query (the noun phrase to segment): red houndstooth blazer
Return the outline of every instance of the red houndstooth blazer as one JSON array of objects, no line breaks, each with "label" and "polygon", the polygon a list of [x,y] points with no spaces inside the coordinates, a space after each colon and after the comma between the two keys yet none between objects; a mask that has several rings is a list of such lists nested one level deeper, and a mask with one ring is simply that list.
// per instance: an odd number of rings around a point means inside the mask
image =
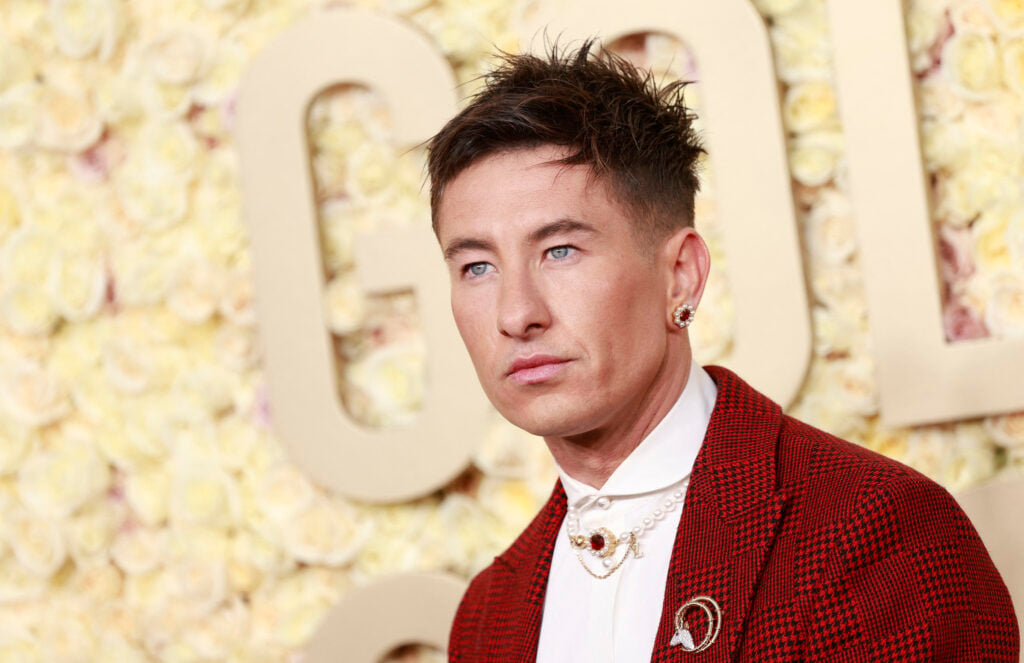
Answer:
[{"label": "red houndstooth blazer", "polygon": [[[815,661],[986,662],[1018,660],[1019,635],[1011,601],[1004,584],[970,522],[945,490],[911,469],[783,415],[781,408],[724,368],[707,367],[719,390],[703,446],[696,460],[675,543],[652,661]],[[553,547],[566,511],[566,497],[560,483],[542,510],[509,549],[473,580],[459,608],[448,643],[451,662],[534,662]],[[721,632],[712,646],[696,655],[671,645],[676,608],[695,595],[710,595],[722,606]]]}]

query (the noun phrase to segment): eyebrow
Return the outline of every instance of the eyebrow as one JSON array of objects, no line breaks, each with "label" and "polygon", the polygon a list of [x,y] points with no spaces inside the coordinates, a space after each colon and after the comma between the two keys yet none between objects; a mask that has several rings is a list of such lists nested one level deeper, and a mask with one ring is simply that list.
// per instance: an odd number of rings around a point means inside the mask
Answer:
[{"label": "eyebrow", "polygon": [[[527,238],[530,243],[537,243],[556,235],[580,232],[595,234],[599,232],[594,226],[578,220],[569,218],[562,218],[544,225],[532,231]],[[464,251],[475,250],[489,251],[493,252],[497,249],[491,241],[471,237],[455,238],[444,250],[444,257],[446,261],[451,261],[458,254]]]}]

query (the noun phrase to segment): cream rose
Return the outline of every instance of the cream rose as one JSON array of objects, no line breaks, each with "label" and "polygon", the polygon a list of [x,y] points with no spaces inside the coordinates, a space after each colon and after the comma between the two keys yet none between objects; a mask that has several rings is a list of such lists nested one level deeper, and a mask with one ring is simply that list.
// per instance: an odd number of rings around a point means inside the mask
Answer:
[{"label": "cream rose", "polygon": [[117,530],[127,511],[122,504],[100,500],[96,500],[64,523],[65,538],[67,542],[70,555],[78,566],[105,564],[108,556],[108,552]]},{"label": "cream rose", "polygon": [[227,596],[227,588],[224,559],[210,559],[195,557],[188,557],[167,564],[167,573],[169,581],[169,589],[174,600],[182,601],[192,615],[199,616],[209,615]]},{"label": "cream rose", "polygon": [[1018,95],[1024,96],[1024,39],[1013,39],[1006,42],[1002,48],[1002,72],[1005,85]]},{"label": "cream rose", "polygon": [[164,247],[145,241],[128,241],[121,245],[112,247],[111,256],[112,280],[118,302],[130,306],[154,304],[162,301],[166,294],[175,265],[172,257]]},{"label": "cream rose", "polygon": [[245,326],[255,324],[255,313],[253,305],[253,275],[247,270],[233,269],[225,273],[222,295],[218,305],[218,311],[228,320],[236,325]]},{"label": "cream rose", "polygon": [[1008,34],[1017,35],[1024,32],[1024,3],[1019,0],[985,0],[984,6],[989,10],[1000,30]]},{"label": "cream rose", "polygon": [[331,199],[320,206],[321,235],[323,243],[322,251],[326,268],[333,273],[352,267],[354,258],[353,253],[353,239],[352,217],[354,213],[354,205],[346,199]]},{"label": "cream rose", "polygon": [[0,274],[8,283],[23,286],[37,286],[45,282],[50,266],[57,258],[59,251],[56,238],[49,231],[34,225],[23,225],[11,232],[0,250]]},{"label": "cream rose", "polygon": [[172,478],[169,509],[170,518],[177,523],[225,527],[238,523],[240,509],[238,489],[235,479],[221,469],[211,465],[204,466],[181,463],[175,470]]},{"label": "cream rose", "polygon": [[368,142],[357,148],[348,158],[348,174],[346,189],[356,202],[373,205],[380,202],[392,193],[392,178],[396,168],[397,157],[393,148],[381,143]]},{"label": "cream rose", "polygon": [[900,460],[936,481],[942,482],[946,465],[951,461],[955,452],[955,434],[949,426],[929,426],[915,429],[910,432],[908,438],[906,455]]},{"label": "cream rose", "polygon": [[980,2],[963,2],[949,7],[950,20],[956,33],[967,32],[973,32],[991,36],[995,34],[996,30],[990,15]]},{"label": "cream rose", "polygon": [[41,335],[48,334],[53,328],[59,319],[50,297],[43,288],[26,285],[16,285],[0,296],[0,318],[14,333],[29,335]]},{"label": "cream rose", "polygon": [[147,63],[150,71],[158,82],[174,85],[178,85],[190,83],[200,78],[204,71],[210,56],[211,39],[199,31],[186,26],[182,26],[165,30],[143,46]]},{"label": "cream rose", "polygon": [[107,273],[102,259],[96,255],[63,254],[60,258],[51,263],[51,269],[47,283],[50,297],[56,311],[65,319],[72,322],[81,322],[96,315],[104,301],[107,285]]},{"label": "cream rose", "polygon": [[18,492],[23,502],[36,513],[44,517],[61,519],[66,518],[92,498],[96,497],[108,487],[110,479],[107,465],[96,452],[88,438],[82,437],[78,439],[65,439],[48,449],[30,456],[18,471]]},{"label": "cream rose", "polygon": [[136,471],[129,474],[125,480],[124,493],[126,502],[140,522],[147,526],[154,527],[166,519],[169,509],[169,497],[171,485],[170,471],[163,465],[153,465],[143,467]]},{"label": "cream rose", "polygon": [[808,250],[813,259],[827,265],[842,264],[851,258],[857,250],[857,231],[852,205],[845,195],[833,189],[826,189],[822,193],[818,204],[807,215],[805,222],[805,230]]},{"label": "cream rose", "polygon": [[144,228],[151,231],[163,229],[176,223],[184,217],[188,207],[188,182],[183,178],[173,177],[157,168],[149,167],[139,167],[138,163],[129,159],[116,170],[114,177],[114,188],[122,209],[127,217],[137,222]]},{"label": "cream rose", "polygon": [[14,86],[0,93],[0,148],[12,150],[23,147],[29,144],[35,139],[39,123],[39,115],[37,110],[41,95],[41,87],[36,82],[28,82]]},{"label": "cream rose", "polygon": [[942,482],[950,491],[959,492],[977,484],[994,475],[996,468],[996,449],[980,425],[960,423],[956,425],[952,457],[945,463]]},{"label": "cream rose", "polygon": [[790,131],[799,133],[835,127],[838,123],[836,93],[831,83],[823,80],[799,83],[790,87],[785,96],[783,107],[783,115],[786,126]]},{"label": "cream rose", "polygon": [[983,33],[973,32],[962,32],[953,36],[944,46],[942,56],[943,72],[948,78],[953,88],[968,99],[984,99],[997,89],[1001,81],[1001,64],[998,51],[993,41]]},{"label": "cream rose", "polygon": [[35,364],[27,362],[6,366],[0,377],[0,404],[17,422],[31,426],[45,426],[65,416],[70,410],[70,404],[67,393],[66,387],[53,371]]},{"label": "cream rose", "polygon": [[543,440],[502,420],[492,423],[487,434],[475,451],[473,457],[474,464],[487,475],[510,479],[526,479],[539,472],[553,468],[547,447]]},{"label": "cream rose", "polygon": [[36,599],[42,596],[47,586],[46,579],[30,571],[14,557],[5,555],[0,557],[0,603],[9,604]]},{"label": "cream rose", "polygon": [[827,19],[822,8],[815,2],[804,2],[799,9],[777,17],[769,31],[774,48],[777,71],[781,80],[792,84],[800,81],[828,79],[831,75],[831,56],[827,36],[828,32]]},{"label": "cream rose", "polygon": [[283,524],[282,541],[284,549],[298,561],[309,564],[332,566],[341,566],[353,560],[372,532],[372,524],[363,518],[352,506],[340,500],[315,499],[302,511]]},{"label": "cream rose", "polygon": [[279,524],[294,520],[300,514],[310,509],[317,495],[315,488],[306,476],[291,464],[282,464],[269,469],[254,483],[253,496],[257,508]]},{"label": "cream rose", "polygon": [[14,421],[8,417],[0,417],[0,440],[4,440],[0,447],[0,477],[13,472],[19,467],[28,450],[38,443],[38,432],[34,429]]},{"label": "cream rose", "polygon": [[843,139],[841,133],[824,131],[820,132],[802,134],[792,141],[789,152],[790,167],[793,177],[803,185],[813,187],[824,185],[835,177],[843,154]]},{"label": "cream rose", "polygon": [[1007,241],[1007,236],[1015,210],[1004,208],[998,208],[984,212],[976,222],[971,227],[971,234],[974,240],[976,262],[982,271],[991,274],[1008,269],[1011,264],[1011,256]]},{"label": "cream rose", "polygon": [[377,414],[386,421],[396,423],[412,421],[423,398],[425,371],[425,351],[421,343],[408,342],[386,346],[363,358],[346,366],[346,377],[368,397]]},{"label": "cream rose", "polygon": [[216,311],[224,290],[225,274],[221,266],[198,255],[183,257],[171,277],[169,284],[169,291],[166,299],[168,308],[184,320],[197,324],[204,322],[210,318]]},{"label": "cream rose", "polygon": [[309,568],[295,573],[275,583],[263,586],[251,598],[251,636],[255,643],[261,645],[281,646],[296,649],[307,643],[337,597],[339,584],[327,570]]},{"label": "cream rose", "polygon": [[35,75],[35,67],[30,54],[27,50],[13,39],[4,39],[0,44],[0,93],[11,87],[32,81]]},{"label": "cream rose", "polygon": [[119,600],[123,587],[122,574],[115,565],[104,560],[108,551],[104,549],[102,557],[98,556],[92,561],[76,560],[76,566],[68,587],[70,593],[90,603],[97,604],[108,604]]},{"label": "cream rose", "polygon": [[8,520],[5,526],[5,537],[14,555],[24,568],[42,578],[50,578],[63,564],[67,555],[66,544],[58,521],[20,515],[8,515]]},{"label": "cream rose", "polygon": [[118,6],[111,0],[54,0],[49,3],[51,24],[57,46],[64,55],[74,58],[83,58],[97,51],[100,61],[108,60],[117,42],[119,23]]},{"label": "cream rose", "polygon": [[987,326],[994,334],[1007,338],[1016,338],[1024,336],[1024,280],[1013,274],[1007,273],[998,276],[993,282],[992,296],[988,306],[985,311],[985,321]]},{"label": "cream rose", "polygon": [[230,41],[218,43],[209,60],[209,64],[199,79],[192,87],[193,95],[196,101],[206,106],[218,106],[228,101],[234,93],[241,79],[242,74],[249,59],[249,55],[240,44]]},{"label": "cream rose", "polygon": [[69,152],[77,152],[85,149],[96,142],[102,134],[104,126],[102,119],[95,110],[83,91],[50,87],[42,87],[35,109],[38,120],[36,139],[40,145],[47,148]]},{"label": "cream rose", "polygon": [[1010,414],[988,417],[984,421],[985,430],[1001,446],[1024,450],[1024,411]]},{"label": "cream rose", "polygon": [[324,299],[324,312],[329,329],[334,333],[340,335],[349,334],[360,329],[364,325],[366,314],[366,308],[365,297],[354,275],[350,272],[346,272],[331,279],[325,286]]}]

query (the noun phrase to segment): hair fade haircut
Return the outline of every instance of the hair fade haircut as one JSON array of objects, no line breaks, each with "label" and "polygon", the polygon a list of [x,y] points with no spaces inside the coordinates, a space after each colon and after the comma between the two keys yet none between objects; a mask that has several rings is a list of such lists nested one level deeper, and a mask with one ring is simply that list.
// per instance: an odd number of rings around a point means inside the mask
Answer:
[{"label": "hair fade haircut", "polygon": [[467,167],[487,156],[511,150],[550,145],[564,146],[569,153],[555,163],[590,166],[593,176],[605,180],[614,199],[636,218],[635,236],[649,242],[693,224],[694,198],[699,189],[698,160],[704,150],[693,124],[696,117],[684,104],[683,93],[687,82],[675,81],[659,86],[649,71],[640,71],[625,58],[596,47],[593,38],[574,50],[563,51],[554,44],[546,56],[501,53],[497,68],[482,77],[484,85],[465,108],[442,128],[428,143],[428,173],[431,184],[431,207],[434,231],[438,233],[438,211],[445,187]]}]

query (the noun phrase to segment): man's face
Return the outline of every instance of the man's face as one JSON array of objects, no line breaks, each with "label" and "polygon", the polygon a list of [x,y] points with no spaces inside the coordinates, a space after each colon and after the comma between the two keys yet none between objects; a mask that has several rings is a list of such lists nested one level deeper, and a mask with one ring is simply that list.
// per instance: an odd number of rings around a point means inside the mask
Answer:
[{"label": "man's face", "polygon": [[449,267],[453,314],[485,392],[498,410],[511,422],[537,435],[566,437],[605,428],[634,413],[663,367],[669,333],[668,313],[677,302],[670,301],[671,263],[658,250],[642,253],[631,231],[632,221],[622,207],[611,198],[602,179],[591,178],[589,167],[549,163],[565,154],[560,147],[545,146],[496,154],[474,163],[448,184],[438,208],[438,234]]}]

